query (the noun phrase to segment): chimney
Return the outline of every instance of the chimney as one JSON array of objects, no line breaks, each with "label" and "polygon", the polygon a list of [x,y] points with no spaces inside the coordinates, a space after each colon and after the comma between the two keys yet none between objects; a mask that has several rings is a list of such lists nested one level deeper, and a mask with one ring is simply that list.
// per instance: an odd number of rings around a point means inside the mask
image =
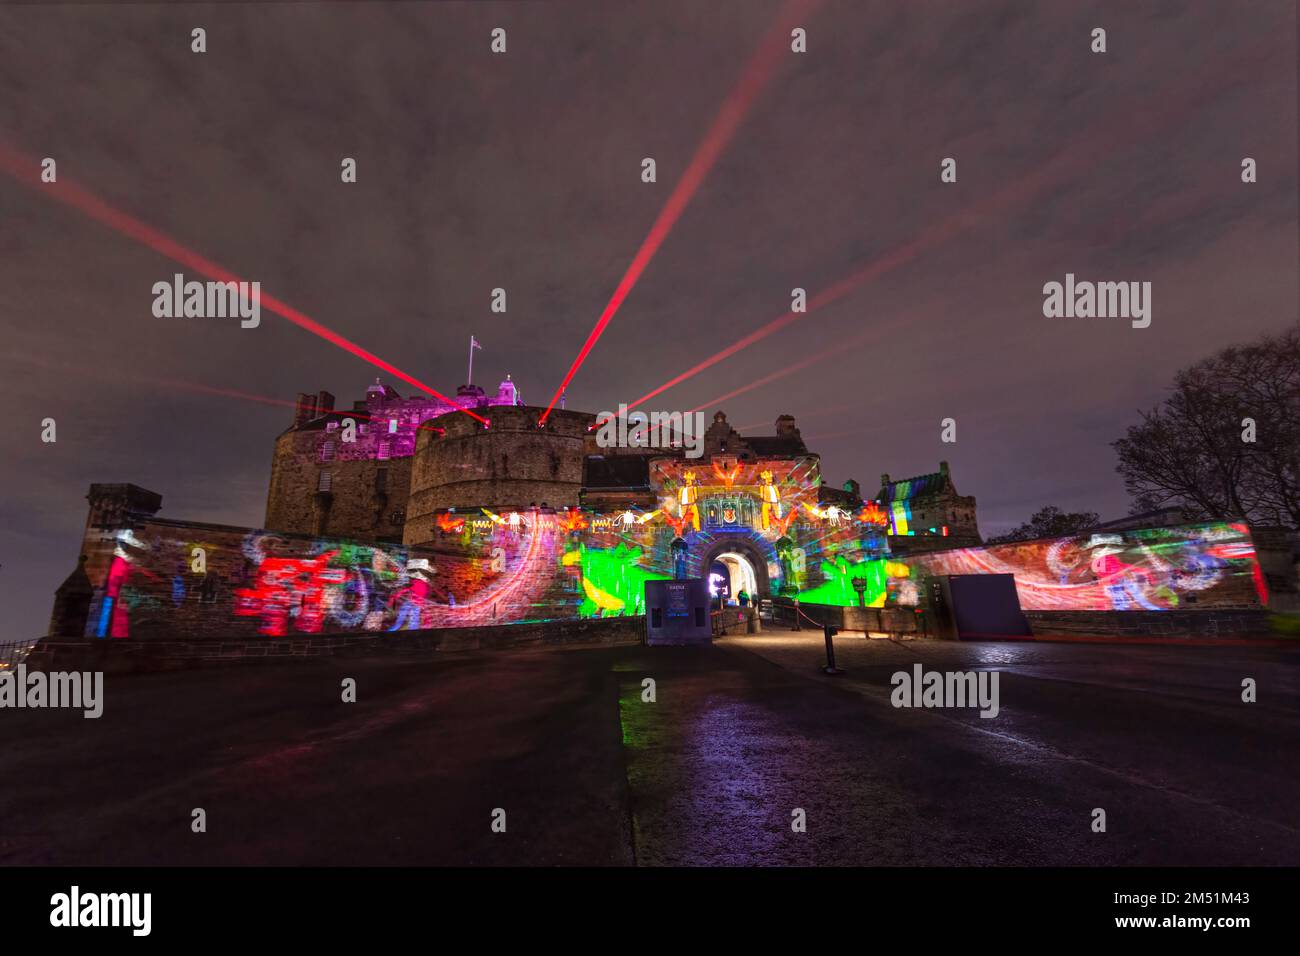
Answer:
[{"label": "chimney", "polygon": [[326,414],[334,409],[335,397],[327,391],[321,390],[317,397],[316,408],[318,416]]},{"label": "chimney", "polygon": [[786,437],[797,434],[796,421],[794,417],[787,414],[783,414],[777,418],[775,425],[777,435],[781,437]]},{"label": "chimney", "polygon": [[949,463],[946,461],[941,461],[939,470],[941,475],[947,476],[949,473]]},{"label": "chimney", "polygon": [[315,405],[316,399],[311,395],[304,393],[298,393],[295,406],[294,427],[300,427],[315,417]]},{"label": "chimney", "polygon": [[151,517],[161,509],[162,496],[134,484],[97,484],[91,484],[87,497],[90,506],[87,528],[116,529],[126,522],[128,515]]},{"label": "chimney", "polygon": [[888,473],[882,473],[881,478],[881,484],[882,488],[887,488],[890,483],[890,477]]}]

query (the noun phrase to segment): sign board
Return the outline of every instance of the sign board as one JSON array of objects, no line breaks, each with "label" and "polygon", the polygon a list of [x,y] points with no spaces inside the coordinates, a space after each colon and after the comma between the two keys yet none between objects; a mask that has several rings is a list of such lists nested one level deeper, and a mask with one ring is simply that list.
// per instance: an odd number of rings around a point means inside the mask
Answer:
[{"label": "sign board", "polygon": [[653,580],[645,582],[646,644],[652,645],[710,644],[712,639],[712,627],[710,619],[710,599],[708,583],[705,579],[686,579],[682,580]]}]

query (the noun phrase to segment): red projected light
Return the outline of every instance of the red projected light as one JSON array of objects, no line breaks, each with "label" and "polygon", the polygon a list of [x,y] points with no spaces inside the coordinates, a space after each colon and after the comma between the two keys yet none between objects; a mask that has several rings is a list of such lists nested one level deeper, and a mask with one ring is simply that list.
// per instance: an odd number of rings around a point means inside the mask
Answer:
[{"label": "red projected light", "polygon": [[[52,183],[41,183],[37,176],[39,162],[0,144],[0,167],[21,183],[52,197],[102,223],[121,235],[134,240],[194,271],[219,282],[241,282],[235,274],[184,246],[176,240],[108,204],[81,186],[62,180]],[[477,420],[486,421],[481,416],[328,328],[274,297],[263,293],[260,297],[260,304],[270,311],[422,391],[447,403]]]},{"label": "red projected light", "polygon": [[789,31],[793,22],[811,12],[821,0],[789,0],[749,61],[739,80],[730,92],[627,270],[539,420],[543,425],[576,373],[672,229],[775,71],[779,56],[788,49]]},{"label": "red projected light", "polygon": [[[137,378],[138,381],[147,382],[169,389],[185,391],[201,394],[218,396],[283,407],[297,408],[296,402],[191,382],[167,379],[151,379]],[[385,422],[389,415],[374,416],[358,410],[334,409],[326,413],[342,419],[350,418],[370,422]],[[416,426],[416,431],[428,431],[441,435],[446,434],[443,427],[424,423]]]},{"label": "red projected light", "polygon": [[[1196,74],[1194,87],[1171,96],[1168,88],[1147,98],[1122,117],[1104,116],[1026,173],[983,199],[924,230],[910,240],[896,246],[809,298],[806,313],[788,312],[772,320],[713,355],[707,357],[635,401],[626,403],[630,410],[820,309],[837,301],[887,273],[909,263],[992,215],[1024,204],[1049,185],[1088,170],[1120,148],[1133,146],[1186,116],[1222,91],[1225,77],[1235,76],[1238,69],[1250,70],[1255,59],[1265,50],[1263,46],[1237,56],[1218,70],[1202,70]],[[750,388],[784,376],[789,371],[769,376]],[[750,390],[748,386],[724,398]]]}]

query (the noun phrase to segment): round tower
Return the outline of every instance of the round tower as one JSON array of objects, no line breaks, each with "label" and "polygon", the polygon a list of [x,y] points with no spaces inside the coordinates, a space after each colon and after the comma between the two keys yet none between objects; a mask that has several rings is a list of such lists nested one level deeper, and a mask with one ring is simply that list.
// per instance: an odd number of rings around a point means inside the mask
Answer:
[{"label": "round tower", "polygon": [[488,427],[462,412],[450,412],[428,421],[420,431],[413,460],[410,497],[407,508],[404,542],[410,546],[433,541],[433,513],[449,509],[475,511],[484,507],[496,512],[546,505],[553,509],[578,505],[583,479],[583,463],[594,414],[554,409],[543,428],[537,424],[544,410],[538,407],[501,405],[482,410],[491,423]]}]

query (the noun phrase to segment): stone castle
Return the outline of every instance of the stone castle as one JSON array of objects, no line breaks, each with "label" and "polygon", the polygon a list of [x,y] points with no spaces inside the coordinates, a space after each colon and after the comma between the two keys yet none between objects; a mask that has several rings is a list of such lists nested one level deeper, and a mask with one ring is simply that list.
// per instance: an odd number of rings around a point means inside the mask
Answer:
[{"label": "stone castle", "polygon": [[933,582],[955,576],[1012,575],[1022,610],[1039,615],[1095,614],[1112,611],[1168,611],[1191,606],[1259,615],[1272,593],[1288,597],[1287,568],[1260,558],[1244,522],[1129,529],[986,547],[980,543],[974,498],[958,494],[946,462],[934,472],[900,480],[885,474],[874,497],[865,499],[857,482],[824,484],[819,455],[809,450],[792,416],[779,416],[772,435],[741,435],[718,410],[699,443],[661,448],[608,448],[598,441],[597,415],[560,407],[540,426],[543,409],[524,404],[509,378],[493,392],[463,385],[456,401],[405,397],[378,381],[350,409],[337,409],[330,394],[299,395],[292,423],[276,440],[263,526],[235,527],[158,516],[163,496],[132,484],[94,484],[77,568],[57,591],[50,634],[86,638],[221,639],[467,628],[643,615],[650,582],[700,580],[719,598],[775,598],[780,606],[879,608],[913,621]]},{"label": "stone castle", "polygon": [[[517,511],[533,508],[556,510],[577,507],[602,512],[655,509],[662,491],[653,486],[650,463],[657,458],[684,458],[680,449],[602,448],[595,443],[595,414],[555,408],[543,429],[536,425],[543,409],[521,404],[516,384],[508,378],[491,394],[476,386],[460,386],[456,401],[490,419],[488,428],[444,401],[423,396],[405,398],[377,380],[350,409],[338,409],[330,392],[298,395],[293,422],[275,441],[264,526],[269,530],[410,545],[426,545],[434,539],[434,521],[439,512]],[[908,552],[979,545],[975,498],[958,494],[945,461],[936,472],[898,481],[885,474],[873,501],[888,519],[892,550]],[[818,457],[806,447],[792,415],[778,417],[773,435],[743,437],[720,410],[704,435],[704,455],[696,464],[703,470]],[[865,505],[856,480],[837,487],[822,484],[818,468],[816,493],[820,505],[854,511]]]}]

